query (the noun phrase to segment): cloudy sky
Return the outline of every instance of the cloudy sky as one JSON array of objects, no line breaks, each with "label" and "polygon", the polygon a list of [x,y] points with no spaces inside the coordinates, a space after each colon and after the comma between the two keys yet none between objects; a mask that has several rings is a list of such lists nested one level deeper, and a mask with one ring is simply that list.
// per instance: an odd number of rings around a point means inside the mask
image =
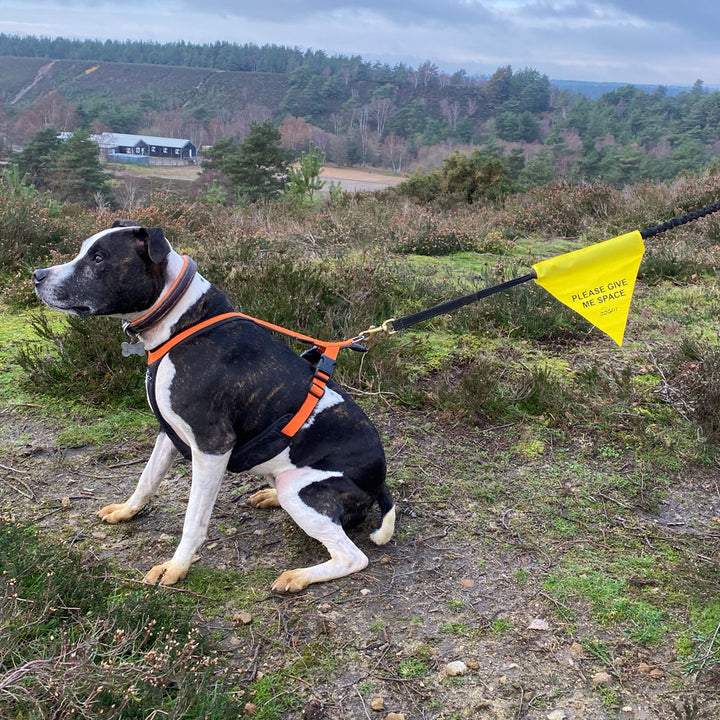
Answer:
[{"label": "cloudy sky", "polygon": [[183,40],[196,43],[226,42],[284,45],[325,51],[329,54],[356,55],[393,64],[401,62],[416,66],[428,59],[447,72],[463,68],[470,74],[489,74],[502,65],[535,68],[551,78],[676,85],[690,85],[699,78],[712,87],[720,87],[720,3],[716,0],[361,0],[269,0],[155,0],[0,0],[0,31],[9,34],[82,38],[138,39],[162,42]]}]

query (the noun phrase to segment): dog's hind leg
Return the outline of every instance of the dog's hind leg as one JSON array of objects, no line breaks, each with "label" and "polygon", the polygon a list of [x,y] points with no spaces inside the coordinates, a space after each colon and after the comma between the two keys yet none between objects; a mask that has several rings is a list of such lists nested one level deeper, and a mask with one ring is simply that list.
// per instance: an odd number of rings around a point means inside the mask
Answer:
[{"label": "dog's hind leg", "polygon": [[160,433],[157,439],[151,455],[141,475],[135,490],[126,502],[108,505],[99,510],[97,514],[103,521],[113,524],[130,519],[142,509],[148,501],[155,493],[161,481],[167,472],[177,453],[175,446],[165,433]]},{"label": "dog's hind leg", "polygon": [[308,468],[300,468],[282,473],[276,477],[276,486],[279,503],[306,534],[322,543],[330,554],[330,560],[317,565],[283,572],[273,584],[273,590],[284,592],[297,592],[304,589],[310,584],[342,577],[364,569],[368,563],[368,558],[347,536],[339,521],[342,509],[338,499],[329,488],[323,499],[322,510],[310,506],[301,498],[301,491],[306,487],[333,475],[329,473],[325,473]]},{"label": "dog's hind leg", "polygon": [[151,584],[172,585],[185,577],[200,545],[205,541],[211,515],[231,452],[220,455],[205,454],[194,447],[192,457],[192,483],[183,528],[182,538],[171,560],[153,567],[145,576],[143,582]]},{"label": "dog's hind leg", "polygon": [[260,508],[264,509],[278,507],[280,505],[275,488],[269,487],[260,490],[256,492],[248,499],[248,503],[255,508]]}]

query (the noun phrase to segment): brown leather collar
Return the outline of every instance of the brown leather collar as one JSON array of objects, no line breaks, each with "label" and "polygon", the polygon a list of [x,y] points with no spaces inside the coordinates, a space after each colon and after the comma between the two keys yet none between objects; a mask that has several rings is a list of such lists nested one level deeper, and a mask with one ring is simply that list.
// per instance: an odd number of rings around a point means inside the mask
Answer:
[{"label": "brown leather collar", "polygon": [[183,255],[183,267],[175,280],[170,287],[153,305],[146,313],[139,318],[123,325],[123,330],[128,337],[135,339],[140,334],[156,324],[168,314],[187,290],[197,271],[197,266],[194,260],[187,255]]}]

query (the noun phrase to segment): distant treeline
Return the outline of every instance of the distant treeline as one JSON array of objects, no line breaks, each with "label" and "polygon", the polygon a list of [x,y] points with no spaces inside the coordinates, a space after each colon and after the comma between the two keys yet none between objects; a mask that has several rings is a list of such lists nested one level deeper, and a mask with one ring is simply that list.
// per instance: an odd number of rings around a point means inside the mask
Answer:
[{"label": "distant treeline", "polygon": [[[58,37],[54,38],[0,34],[0,56],[28,57],[144,64],[155,64],[250,72],[262,72],[288,74],[300,66],[332,74],[339,73],[348,67],[358,69],[365,78],[380,72],[389,78],[393,69],[388,65],[379,63],[373,64],[363,61],[360,57],[330,56],[321,50],[306,50],[271,44],[262,45],[219,42],[204,44],[187,43],[183,41],[164,43],[130,40],[76,40]],[[400,72],[406,72],[406,66],[398,65]]]},{"label": "distant treeline", "polygon": [[[4,89],[6,120],[0,123],[0,146],[11,147],[23,144],[42,125],[52,124],[67,131],[74,127],[190,138],[198,148],[224,138],[243,139],[251,122],[271,119],[281,130],[284,144],[298,154],[312,142],[332,164],[385,166],[399,172],[436,168],[457,149],[469,155],[475,150],[503,159],[511,175],[530,187],[562,177],[575,181],[602,180],[617,187],[643,180],[665,180],[706,167],[720,155],[720,91],[708,91],[699,79],[690,90],[671,95],[662,85],[650,91],[631,85],[621,86],[595,99],[555,87],[546,76],[531,68],[500,67],[489,77],[468,77],[462,70],[448,75],[428,60],[418,67],[367,62],[358,57],[330,56],[324,52],[277,46],[220,42],[209,44],[54,39],[0,35],[0,57],[52,59],[72,63],[118,63],[100,85],[102,69],[87,76],[87,67],[64,72],[58,65],[45,85],[33,83],[37,65],[10,89]],[[173,86],[168,85],[165,73],[156,72],[157,65],[173,66]],[[13,99],[23,85],[35,88],[18,103]]]}]

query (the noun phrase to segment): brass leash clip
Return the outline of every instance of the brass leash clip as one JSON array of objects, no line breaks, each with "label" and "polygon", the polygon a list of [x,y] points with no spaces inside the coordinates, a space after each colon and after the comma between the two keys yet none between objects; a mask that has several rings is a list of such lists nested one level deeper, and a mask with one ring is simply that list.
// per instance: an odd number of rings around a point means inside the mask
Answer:
[{"label": "brass leash clip", "polygon": [[389,335],[396,334],[396,331],[392,329],[392,324],[396,318],[391,318],[386,320],[379,326],[372,326],[358,335],[354,340],[364,341],[369,339],[379,333],[383,332]]}]

